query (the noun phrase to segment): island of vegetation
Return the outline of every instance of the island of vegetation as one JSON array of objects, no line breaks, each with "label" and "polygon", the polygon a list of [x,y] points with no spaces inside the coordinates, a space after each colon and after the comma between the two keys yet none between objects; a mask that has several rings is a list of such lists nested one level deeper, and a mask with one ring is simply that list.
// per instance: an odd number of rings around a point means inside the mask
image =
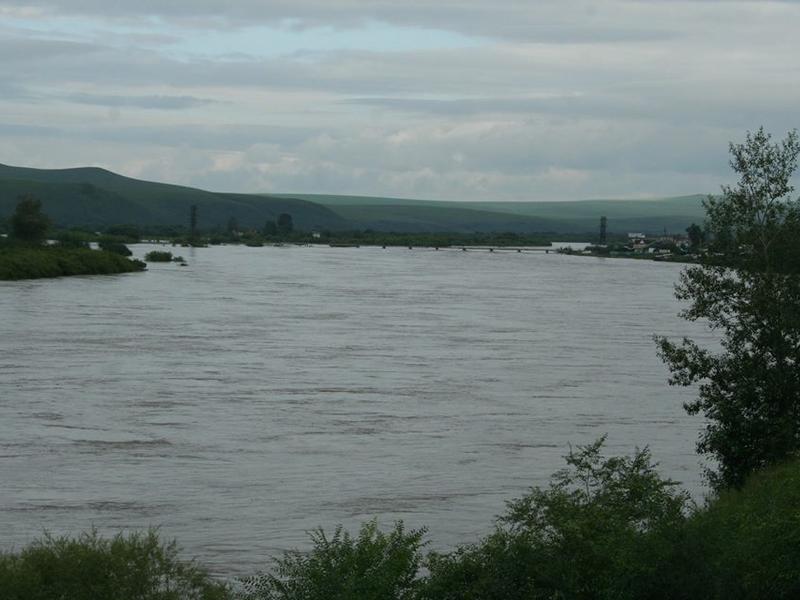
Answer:
[{"label": "island of vegetation", "polygon": [[72,235],[62,235],[51,244],[45,242],[51,221],[42,213],[40,202],[31,196],[24,196],[20,200],[11,219],[11,236],[0,238],[0,280],[14,280],[81,275],[116,274],[145,270],[145,263],[127,258],[131,253],[124,244],[110,237],[99,239],[100,249],[96,250],[90,249],[87,242]]},{"label": "island of vegetation", "polygon": [[689,266],[681,276],[676,295],[690,304],[682,317],[705,322],[721,339],[712,349],[692,340],[655,339],[659,353],[672,372],[671,385],[696,386],[684,408],[691,414],[702,414],[707,421],[696,449],[709,460],[710,495],[698,506],[675,482],[661,476],[646,447],[629,456],[605,457],[602,439],[568,452],[566,468],[553,476],[549,486],[535,488],[508,503],[490,535],[448,552],[425,551],[426,530],[407,530],[400,521],[384,532],[371,520],[352,536],[338,527],[333,533],[313,532],[310,552],[291,551],[274,560],[270,570],[243,580],[221,582],[193,561],[181,560],[175,543],[163,543],[154,531],[104,539],[92,531],[77,538],[44,538],[17,552],[0,554],[0,590],[8,600],[80,598],[299,600],[386,600],[719,599],[790,599],[800,597],[800,272],[800,200],[791,198],[791,177],[800,154],[800,142],[794,132],[778,145],[762,129],[732,148],[734,169],[741,181],[706,205],[709,236],[714,240],[715,260]]}]

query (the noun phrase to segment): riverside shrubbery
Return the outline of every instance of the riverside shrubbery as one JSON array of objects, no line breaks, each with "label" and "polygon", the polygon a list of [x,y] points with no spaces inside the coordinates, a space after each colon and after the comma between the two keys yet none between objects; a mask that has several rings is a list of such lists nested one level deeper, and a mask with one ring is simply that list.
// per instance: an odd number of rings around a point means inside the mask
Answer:
[{"label": "riverside shrubbery", "polygon": [[602,440],[568,455],[568,468],[556,474],[548,488],[536,488],[510,503],[491,534],[479,541],[448,553],[424,552],[423,530],[405,530],[401,523],[382,533],[374,521],[364,525],[356,537],[337,529],[330,537],[320,530],[311,533],[312,549],[308,552],[288,552],[274,561],[272,570],[227,587],[215,582],[197,563],[179,560],[176,545],[161,543],[154,532],[104,540],[92,533],[73,539],[47,537],[14,554],[0,554],[0,597],[7,599],[89,598],[279,600],[416,600],[661,599],[715,599],[798,598],[800,592],[800,459],[754,474],[740,490],[724,491],[699,508],[673,482],[660,478],[646,449],[628,457],[602,457]]},{"label": "riverside shrubbery", "polygon": [[211,579],[205,570],[193,562],[179,559],[176,543],[161,543],[156,532],[152,530],[146,533],[134,533],[127,536],[118,535],[110,539],[101,538],[95,532],[85,533],[76,539],[47,537],[33,543],[17,554],[0,554],[0,596],[5,600],[91,600],[108,599],[131,600],[220,600],[230,597],[224,585]]},{"label": "riverside shrubbery", "polygon": [[0,280],[13,280],[55,277],[73,275],[113,274],[140,271],[145,270],[145,265],[141,261],[131,260],[115,253],[76,247],[48,247],[40,246],[8,245],[0,249]]},{"label": "riverside shrubbery", "polygon": [[173,254],[169,251],[162,251],[154,250],[146,253],[145,257],[145,261],[150,262],[169,262],[173,261]]}]

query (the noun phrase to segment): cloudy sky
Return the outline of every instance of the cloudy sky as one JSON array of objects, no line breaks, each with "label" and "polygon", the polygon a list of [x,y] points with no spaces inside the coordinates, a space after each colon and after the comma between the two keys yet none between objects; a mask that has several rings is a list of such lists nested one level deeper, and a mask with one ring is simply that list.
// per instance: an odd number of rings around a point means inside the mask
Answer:
[{"label": "cloudy sky", "polygon": [[463,200],[554,200],[643,197],[713,192],[730,179],[726,145],[762,124],[779,138],[800,123],[800,1],[506,0],[40,0],[29,2],[0,0],[0,163],[48,168],[97,165],[131,176],[226,191],[278,191],[344,193]]}]

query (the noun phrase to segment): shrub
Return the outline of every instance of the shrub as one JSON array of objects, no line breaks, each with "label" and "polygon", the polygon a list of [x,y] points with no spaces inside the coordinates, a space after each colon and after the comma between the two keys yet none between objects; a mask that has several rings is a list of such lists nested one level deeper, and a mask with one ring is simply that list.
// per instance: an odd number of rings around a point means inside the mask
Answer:
[{"label": "shrub", "polygon": [[740,490],[730,489],[723,492],[690,518],[686,525],[682,543],[676,545],[670,569],[675,588],[683,598],[735,599],[754,598],[800,598],[800,461],[794,460],[751,475]]},{"label": "shrub", "polygon": [[89,248],[89,244],[93,240],[94,236],[90,234],[80,231],[66,230],[68,231],[62,231],[54,236],[60,246],[72,248]]},{"label": "shrub", "polygon": [[671,555],[670,537],[683,525],[689,505],[688,494],[674,490],[675,482],[663,479],[657,474],[647,449],[638,451],[631,457],[605,458],[600,454],[604,438],[567,455],[568,468],[556,473],[549,489],[534,488],[526,495],[508,503],[507,513],[500,518],[495,532],[477,545],[463,547],[450,554],[431,554],[428,563],[431,574],[423,597],[433,599],[464,599],[499,600],[551,598],[638,598],[657,575],[661,562]]},{"label": "shrub", "polygon": [[123,243],[104,241],[99,242],[99,246],[102,250],[123,256],[131,256],[132,254],[131,250]]},{"label": "shrub", "polygon": [[145,260],[148,262],[169,262],[173,260],[173,254],[169,251],[149,251],[145,256]]},{"label": "shrub", "polygon": [[113,253],[80,248],[6,246],[0,252],[0,280],[14,280],[79,275],[114,274],[145,270],[145,264],[137,260],[131,260]]},{"label": "shrub", "polygon": [[192,562],[179,559],[176,542],[162,543],[154,530],[145,533],[120,534],[110,539],[101,538],[96,532],[86,533],[77,538],[55,538],[48,535],[27,547],[17,554],[0,554],[0,588],[4,600],[95,600],[99,599],[176,600],[214,600],[228,598],[226,587],[211,579],[207,572]]},{"label": "shrub", "polygon": [[357,538],[353,538],[339,527],[329,539],[321,529],[310,534],[314,548],[308,553],[293,551],[276,560],[276,573],[258,575],[243,582],[247,591],[244,597],[248,600],[407,600],[414,598],[420,582],[417,576],[422,560],[421,552],[424,529],[406,532],[402,522],[396,523],[392,531],[383,534],[374,520],[363,525]]}]

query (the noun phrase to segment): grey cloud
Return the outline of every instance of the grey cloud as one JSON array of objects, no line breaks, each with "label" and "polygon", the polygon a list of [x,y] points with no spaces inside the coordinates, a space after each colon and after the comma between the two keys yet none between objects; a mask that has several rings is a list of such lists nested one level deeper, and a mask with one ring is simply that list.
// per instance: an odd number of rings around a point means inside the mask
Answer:
[{"label": "grey cloud", "polygon": [[[464,34],[547,42],[605,42],[610,41],[664,39],[680,33],[653,26],[653,21],[624,22],[616,18],[615,9],[624,2],[608,2],[600,4],[561,0],[539,0],[535,3],[493,2],[486,0],[439,0],[435,2],[420,0],[378,0],[367,3],[359,0],[238,0],[234,2],[221,2],[217,0],[187,0],[123,2],[109,2],[102,0],[38,0],[36,6],[67,15],[86,15],[111,18],[148,18],[153,16],[190,26],[217,27],[251,26],[255,24],[282,24],[301,29],[322,26],[358,28],[372,21],[381,21],[398,25],[457,31]],[[21,6],[16,2],[0,2],[0,6]]]},{"label": "grey cloud", "polygon": [[18,37],[0,37],[0,53],[4,66],[12,62],[29,64],[36,61],[51,59],[65,59],[76,60],[78,56],[90,54],[99,50],[98,46],[88,43],[68,41],[43,39],[29,39]]},{"label": "grey cloud", "polygon": [[[727,172],[727,142],[762,123],[778,135],[797,124],[796,106],[800,99],[800,46],[793,30],[798,5],[752,2],[498,2],[479,0],[408,1],[302,0],[287,2],[193,0],[122,2],[83,0],[40,0],[40,5],[69,14],[93,15],[99,32],[110,19],[161,16],[179,36],[204,35],[187,26],[226,27],[272,23],[301,28],[316,25],[357,28],[371,19],[504,38],[471,48],[388,52],[362,50],[299,52],[289,56],[262,58],[231,54],[223,59],[173,56],[155,40],[129,38],[101,43],[66,42],[20,31],[0,34],[0,104],[7,123],[0,125],[0,156],[6,162],[44,166],[98,163],[130,175],[238,191],[281,190],[404,195],[440,198],[554,199],[715,191]],[[169,115],[155,110],[107,111],[104,107],[170,109]],[[214,13],[226,15],[226,21],[212,21]]]},{"label": "grey cloud", "polygon": [[0,135],[13,136],[40,137],[50,137],[57,136],[61,133],[61,129],[57,127],[43,126],[23,124],[5,123],[0,123]]},{"label": "grey cloud", "polygon": [[316,130],[297,127],[242,125],[212,126],[191,123],[182,125],[154,126],[121,126],[114,123],[72,126],[68,125],[57,127],[0,123],[0,133],[63,139],[143,145],[223,151],[238,150],[260,144],[276,144],[291,148],[314,136]]},{"label": "grey cloud", "polygon": [[76,103],[112,107],[133,107],[146,109],[179,110],[205,106],[219,102],[211,99],[189,96],[162,96],[158,95],[128,96],[102,95],[83,93],[76,93],[63,96],[65,100]]}]

